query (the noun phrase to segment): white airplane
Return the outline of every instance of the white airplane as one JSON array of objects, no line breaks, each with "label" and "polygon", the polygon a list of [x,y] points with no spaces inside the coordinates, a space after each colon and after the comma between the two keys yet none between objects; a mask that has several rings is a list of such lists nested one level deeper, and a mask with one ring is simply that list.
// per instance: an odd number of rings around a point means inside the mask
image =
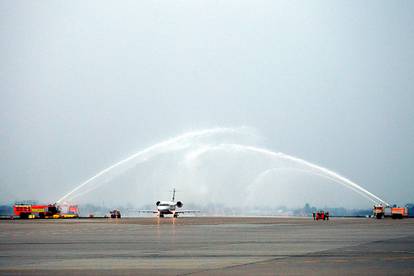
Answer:
[{"label": "white airplane", "polygon": [[176,208],[182,208],[183,204],[182,201],[175,201],[175,195],[176,191],[177,190],[173,189],[173,193],[172,200],[170,201],[158,201],[156,202],[157,210],[153,211],[148,211],[144,210],[139,212],[151,212],[155,214],[157,214],[157,216],[161,218],[165,215],[169,215],[169,214],[173,215],[174,218],[177,218],[179,214],[188,213],[196,213],[201,211],[195,210],[179,210]]}]

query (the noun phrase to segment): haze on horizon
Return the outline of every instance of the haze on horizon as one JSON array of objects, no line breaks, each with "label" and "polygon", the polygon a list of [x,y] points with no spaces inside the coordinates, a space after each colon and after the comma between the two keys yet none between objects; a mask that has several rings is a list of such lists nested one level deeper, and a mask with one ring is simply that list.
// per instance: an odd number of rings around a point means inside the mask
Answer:
[{"label": "haze on horizon", "polygon": [[[40,2],[4,1],[0,4],[0,96],[0,153],[0,204],[24,199],[55,200],[98,172],[142,149],[170,138],[190,131],[220,127],[248,127],[258,133],[250,144],[278,152],[290,154],[338,172],[391,203],[402,204],[414,201],[414,107],[414,3],[407,1],[127,1],[120,3],[106,1],[46,1]],[[130,200],[147,198],[142,186],[151,189],[150,197],[168,197],[171,184],[175,181],[177,154],[173,154],[112,180],[107,184],[123,187],[128,193],[127,184],[144,183],[129,194]],[[303,198],[312,193],[310,203],[325,204],[318,197],[318,191],[324,191],[330,205],[368,207],[370,203],[351,196],[341,199],[342,189],[313,190],[314,185],[324,185],[319,179],[302,175],[297,177],[284,173],[281,178],[268,179],[261,184],[264,188],[255,198],[267,197],[269,203],[274,199],[266,190],[277,182],[287,188],[292,183],[303,186]],[[203,161],[204,172],[191,179],[201,181],[214,180],[217,186],[237,176],[239,183],[249,182],[237,170],[247,164],[238,156],[217,154]],[[284,201],[297,205],[292,190],[288,189]],[[111,191],[108,186],[97,192],[100,198],[109,196]],[[231,200],[232,191],[221,194],[219,190],[216,196]],[[161,196],[154,194],[156,185],[165,186]],[[121,202],[125,194],[119,194],[117,200]],[[186,201],[191,200],[189,194],[183,194]]]}]

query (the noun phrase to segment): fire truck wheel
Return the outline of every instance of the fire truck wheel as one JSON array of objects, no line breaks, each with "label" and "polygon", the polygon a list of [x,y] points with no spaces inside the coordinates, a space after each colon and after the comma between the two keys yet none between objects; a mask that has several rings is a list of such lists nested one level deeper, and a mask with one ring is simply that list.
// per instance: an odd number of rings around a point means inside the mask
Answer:
[{"label": "fire truck wheel", "polygon": [[20,218],[23,219],[28,219],[29,214],[27,213],[20,213]]}]

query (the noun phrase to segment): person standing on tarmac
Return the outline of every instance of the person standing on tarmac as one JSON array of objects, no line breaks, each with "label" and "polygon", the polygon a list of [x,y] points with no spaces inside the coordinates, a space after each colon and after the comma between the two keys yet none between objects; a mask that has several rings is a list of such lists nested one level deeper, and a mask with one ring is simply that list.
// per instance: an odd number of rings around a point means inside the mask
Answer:
[{"label": "person standing on tarmac", "polygon": [[313,214],[313,220],[317,219],[315,218],[316,216],[314,211]]}]

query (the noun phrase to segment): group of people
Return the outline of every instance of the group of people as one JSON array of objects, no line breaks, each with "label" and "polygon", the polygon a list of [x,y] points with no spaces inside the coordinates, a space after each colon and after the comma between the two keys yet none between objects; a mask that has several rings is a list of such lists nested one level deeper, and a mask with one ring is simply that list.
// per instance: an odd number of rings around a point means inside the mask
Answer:
[{"label": "group of people", "polygon": [[313,220],[329,220],[329,212],[320,211],[316,213],[314,211],[313,213]]}]

